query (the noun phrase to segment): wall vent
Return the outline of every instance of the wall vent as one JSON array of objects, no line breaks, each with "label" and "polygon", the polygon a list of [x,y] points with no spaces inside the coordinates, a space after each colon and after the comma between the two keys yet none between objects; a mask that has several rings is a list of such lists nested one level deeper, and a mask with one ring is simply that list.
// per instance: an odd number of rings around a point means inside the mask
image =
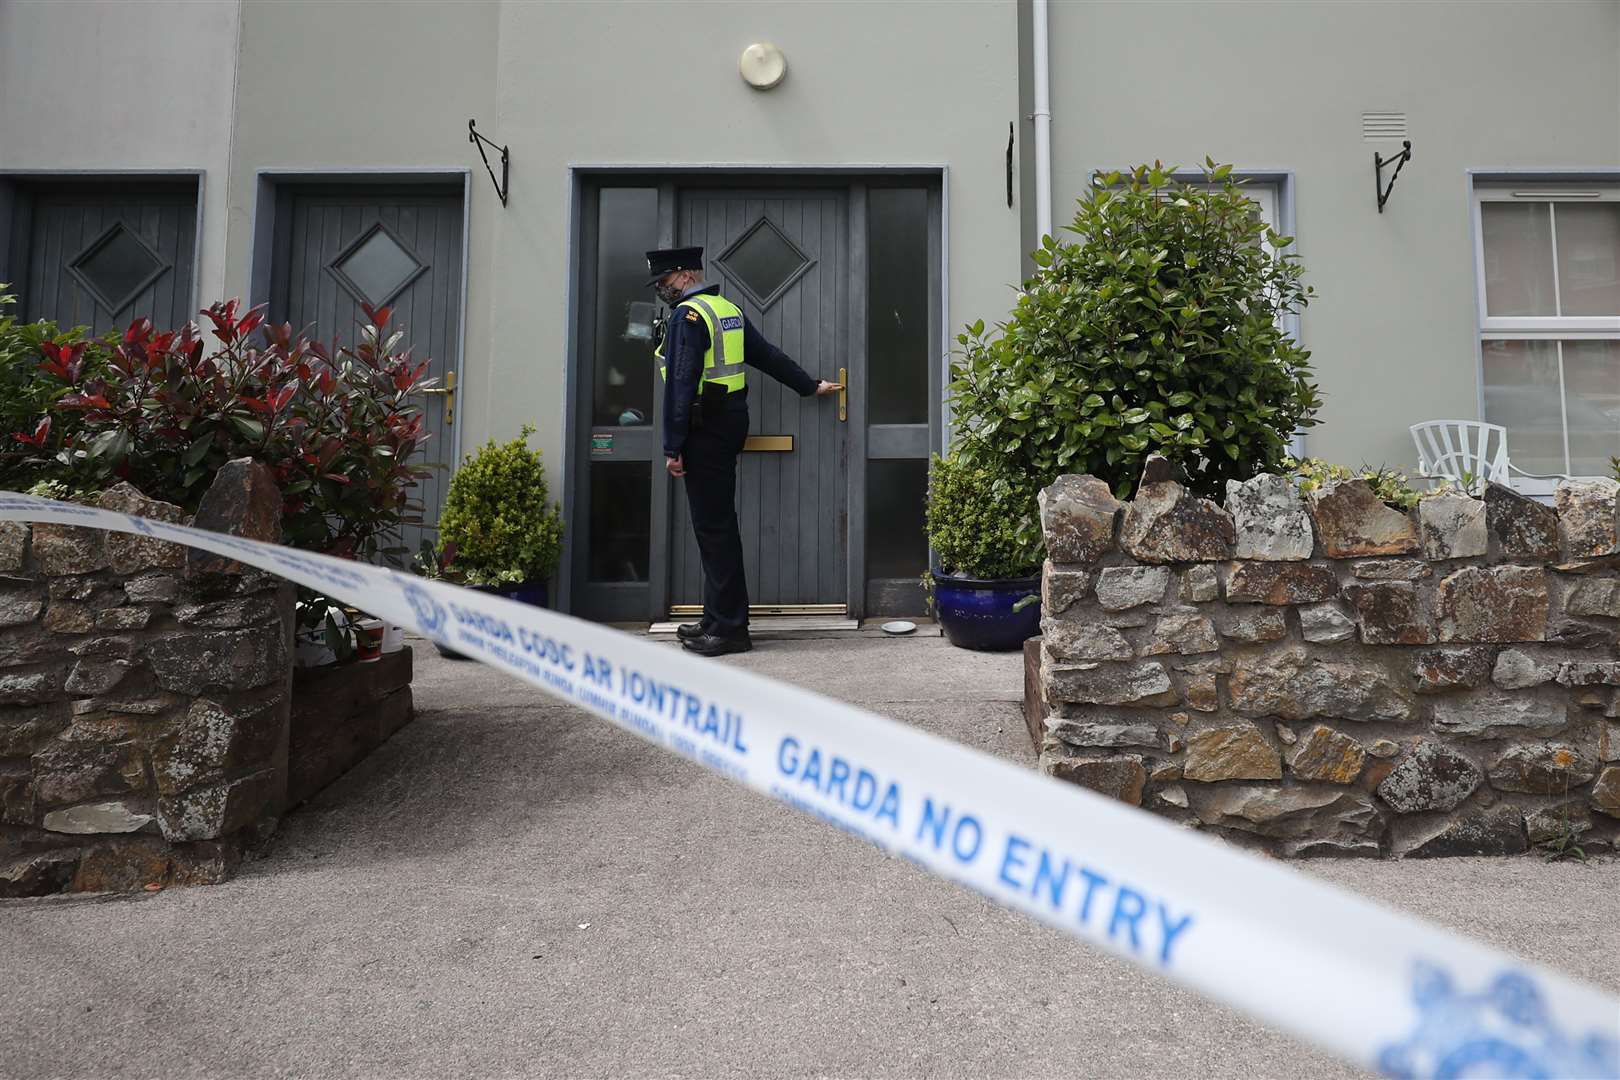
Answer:
[{"label": "wall vent", "polygon": [[1409,137],[1406,113],[1400,112],[1364,112],[1362,116],[1362,132],[1364,141],[1404,140]]}]

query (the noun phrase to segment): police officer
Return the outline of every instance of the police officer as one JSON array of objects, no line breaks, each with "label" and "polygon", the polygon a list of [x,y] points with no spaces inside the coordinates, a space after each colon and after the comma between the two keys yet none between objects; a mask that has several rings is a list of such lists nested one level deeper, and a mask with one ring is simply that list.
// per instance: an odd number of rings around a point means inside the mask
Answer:
[{"label": "police officer", "polygon": [[650,284],[670,310],[662,343],[655,352],[664,378],[664,451],[669,475],[683,478],[704,574],[704,608],[700,622],[680,626],[676,632],[684,647],[707,657],[747,651],[752,648],[748,628],[748,598],[735,500],[737,460],[747,436],[749,424],[745,363],[770,375],[802,396],[833,394],[843,387],[809,375],[783,352],[764,339],[737,306],[719,294],[718,286],[702,282],[702,247],[647,251]]}]

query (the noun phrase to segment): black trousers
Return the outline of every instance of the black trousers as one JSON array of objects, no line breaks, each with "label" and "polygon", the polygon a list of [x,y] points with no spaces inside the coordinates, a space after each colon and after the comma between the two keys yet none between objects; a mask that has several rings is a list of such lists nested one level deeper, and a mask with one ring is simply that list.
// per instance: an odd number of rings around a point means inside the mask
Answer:
[{"label": "black trousers", "polygon": [[739,636],[747,631],[749,602],[736,506],[737,461],[748,433],[749,417],[744,393],[729,394],[721,407],[707,409],[701,427],[690,431],[683,447],[686,493],[704,575],[704,624],[710,632],[724,636]]}]

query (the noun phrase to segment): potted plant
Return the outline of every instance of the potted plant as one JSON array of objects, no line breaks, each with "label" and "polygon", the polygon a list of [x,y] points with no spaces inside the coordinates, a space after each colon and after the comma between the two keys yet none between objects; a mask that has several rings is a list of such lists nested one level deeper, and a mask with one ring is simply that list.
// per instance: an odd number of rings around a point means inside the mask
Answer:
[{"label": "potted plant", "polygon": [[1041,613],[1039,598],[1042,546],[1033,493],[983,467],[974,466],[955,454],[932,461],[926,519],[927,535],[938,564],[927,578],[935,613],[948,639],[958,647],[980,650],[1012,650],[1039,632]]},{"label": "potted plant", "polygon": [[547,581],[555,571],[560,555],[563,527],[560,511],[551,503],[540,451],[529,449],[526,441],[535,428],[525,425],[520,436],[502,445],[491,441],[465,461],[453,475],[439,524],[438,568],[441,575],[465,585],[538,606],[547,605]]}]

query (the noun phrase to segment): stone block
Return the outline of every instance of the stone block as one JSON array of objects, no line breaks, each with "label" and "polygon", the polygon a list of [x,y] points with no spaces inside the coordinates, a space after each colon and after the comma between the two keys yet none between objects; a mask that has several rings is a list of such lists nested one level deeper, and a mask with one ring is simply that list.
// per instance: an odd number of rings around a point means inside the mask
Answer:
[{"label": "stone block", "polygon": [[1480,690],[1437,698],[1434,703],[1433,728],[1439,734],[1483,738],[1497,738],[1518,735],[1555,735],[1566,727],[1569,721],[1567,707],[1563,701],[1517,693],[1504,693],[1494,690]]},{"label": "stone block", "polygon": [[284,782],[275,771],[267,769],[244,777],[190,790],[175,796],[158,799],[159,825],[165,838],[171,841],[209,840],[235,833],[273,811],[283,794]]},{"label": "stone block", "polygon": [[1171,577],[1170,569],[1160,566],[1106,567],[1100,572],[1096,585],[1096,592],[1099,604],[1105,611],[1122,611],[1133,607],[1160,602],[1165,596]]},{"label": "stone block", "polygon": [[1431,559],[1440,560],[1481,557],[1487,554],[1486,507],[1484,501],[1460,494],[1440,494],[1423,498],[1418,505],[1418,523],[1424,554]]},{"label": "stone block", "polygon": [[1523,649],[1510,648],[1502,650],[1495,662],[1491,680],[1502,689],[1523,689],[1544,684],[1553,680],[1557,675],[1559,663],[1556,659],[1547,659]]},{"label": "stone block", "polygon": [[1520,854],[1528,849],[1521,812],[1517,807],[1501,805],[1457,818],[1440,820],[1422,819],[1397,819],[1392,830],[1392,851],[1396,856],[1411,858]]},{"label": "stone block", "polygon": [[155,603],[166,603],[175,600],[179,593],[179,580],[171,574],[152,573],[140,575],[125,582],[123,586],[127,600],[132,604]]},{"label": "stone block", "polygon": [[1598,736],[1598,757],[1601,762],[1608,763],[1620,761],[1620,724],[1606,722],[1599,725]]},{"label": "stone block", "polygon": [[1188,735],[1183,770],[1186,779],[1200,781],[1280,779],[1282,774],[1280,754],[1253,723],[1236,723],[1202,730]]},{"label": "stone block", "polygon": [[45,605],[45,599],[35,588],[29,587],[0,589],[0,628],[28,624],[37,619]]},{"label": "stone block", "polygon": [[63,891],[71,881],[79,859],[79,852],[75,849],[24,853],[0,862],[0,898],[26,897],[47,895]]},{"label": "stone block", "polygon": [[1412,554],[1420,549],[1418,537],[1409,516],[1392,509],[1379,500],[1366,481],[1359,478],[1328,483],[1308,493],[1307,499],[1318,538],[1328,558],[1342,559],[1368,556]]},{"label": "stone block", "polygon": [[45,613],[43,624],[47,630],[57,634],[76,634],[89,633],[95,629],[96,609],[86,602],[74,602],[52,601]]},{"label": "stone block", "polygon": [[1358,580],[1375,582],[1390,581],[1404,581],[1415,582],[1433,577],[1433,567],[1423,560],[1393,558],[1362,561],[1353,563],[1351,569],[1352,575]]},{"label": "stone block", "polygon": [[1494,650],[1487,646],[1431,649],[1418,652],[1413,659],[1413,675],[1414,689],[1419,693],[1434,693],[1460,688],[1475,688],[1483,685],[1491,678]]},{"label": "stone block", "polygon": [[260,595],[200,603],[181,603],[174,608],[174,618],[184,626],[219,629],[242,629],[276,622],[282,615],[275,594],[258,594]]},{"label": "stone block", "polygon": [[1549,598],[1546,572],[1539,568],[1513,566],[1465,567],[1444,578],[1437,587],[1436,608],[1440,640],[1494,643],[1541,641],[1546,637]]},{"label": "stone block", "polygon": [[1180,700],[1162,663],[1148,662],[1132,664],[1080,663],[1063,664],[1048,662],[1043,665],[1043,690],[1048,701],[1090,704],[1159,706],[1174,704]]},{"label": "stone block", "polygon": [[137,832],[155,820],[151,814],[139,811],[124,801],[106,801],[80,805],[47,813],[44,818],[44,828],[53,832],[69,834],[111,834]]},{"label": "stone block", "polygon": [[37,524],[32,527],[31,545],[34,564],[40,573],[51,576],[87,574],[106,568],[108,564],[103,532],[89,528],[51,524]]},{"label": "stone block", "polygon": [[140,607],[117,607],[96,612],[93,628],[98,631],[127,631],[144,629],[150,624],[152,613],[149,609]]},{"label": "stone block", "polygon": [[1566,599],[1564,610],[1569,615],[1620,619],[1620,579],[1610,578],[1586,578],[1574,585]]},{"label": "stone block", "polygon": [[35,820],[35,796],[32,772],[26,761],[0,761],[0,823],[27,826],[33,825]]},{"label": "stone block", "polygon": [[0,573],[14,573],[22,571],[25,567],[28,544],[29,528],[24,522],[0,522]]},{"label": "stone block", "polygon": [[1232,709],[1250,716],[1275,716],[1292,721],[1334,717],[1353,720],[1408,721],[1415,717],[1412,702],[1382,669],[1344,661],[1333,661],[1312,657],[1304,645],[1283,646],[1262,656],[1238,659],[1228,687]]},{"label": "stone block", "polygon": [[1283,610],[1269,607],[1228,612],[1220,618],[1220,634],[1240,644],[1256,644],[1280,640],[1287,635],[1286,619]]},{"label": "stone block", "polygon": [[[280,541],[282,500],[271,468],[243,457],[229,462],[219,470],[200,503],[192,524],[197,528],[249,539],[273,543]],[[237,562],[198,548],[188,548],[184,571],[188,575],[240,573],[244,568]]]},{"label": "stone block", "polygon": [[118,660],[99,660],[86,658],[76,661],[65,682],[64,692],[76,695],[96,695],[108,693],[121,682],[131,669],[131,664]]},{"label": "stone block", "polygon": [[1338,595],[1339,589],[1336,577],[1331,568],[1322,564],[1247,562],[1234,562],[1227,568],[1226,599],[1232,603],[1257,603],[1284,605],[1325,601]]},{"label": "stone block", "polygon": [[1559,663],[1555,679],[1561,685],[1568,687],[1583,687],[1620,685],[1620,661],[1604,660],[1567,660]]},{"label": "stone block", "polygon": [[1209,618],[1196,614],[1176,614],[1159,617],[1148,642],[1142,650],[1144,656],[1173,654],[1184,655],[1193,655],[1218,651],[1219,645],[1214,626]]},{"label": "stone block", "polygon": [[1302,606],[1298,609],[1302,636],[1306,642],[1321,643],[1331,643],[1347,640],[1355,636],[1357,623],[1336,601]]},{"label": "stone block", "polygon": [[1365,760],[1365,751],[1358,740],[1322,725],[1317,725],[1292,748],[1288,758],[1291,771],[1302,780],[1344,784],[1351,784],[1360,773]]},{"label": "stone block", "polygon": [[1293,478],[1274,474],[1262,474],[1244,482],[1228,480],[1226,506],[1233,518],[1236,534],[1235,557],[1240,560],[1271,561],[1301,561],[1311,558],[1315,540],[1310,516]]},{"label": "stone block", "polygon": [[1605,628],[1567,620],[1549,624],[1546,636],[1547,643],[1566,647],[1585,650],[1606,649],[1616,642],[1615,632]]},{"label": "stone block", "polygon": [[1604,767],[1597,777],[1590,794],[1590,803],[1593,809],[1610,817],[1620,818],[1620,766],[1610,765]]},{"label": "stone block", "polygon": [[1378,795],[1397,812],[1402,814],[1429,811],[1451,811],[1477,789],[1484,779],[1484,774],[1472,761],[1444,744],[1425,741],[1401,760],[1377,788]]},{"label": "stone block", "polygon": [[47,704],[20,706],[0,706],[0,758],[30,756],[47,741],[68,725],[70,716],[65,702],[54,702]]},{"label": "stone block", "polygon": [[0,673],[0,704],[40,704],[55,698],[60,690],[62,675],[61,670],[51,670],[27,673]]},{"label": "stone block", "polygon": [[1110,723],[1090,722],[1049,715],[1046,722],[1046,732],[1067,745],[1084,748],[1105,748],[1130,747],[1168,749],[1168,741],[1157,725],[1152,723]]},{"label": "stone block", "polygon": [[[1023,647],[1023,712],[1025,723],[1035,751],[1039,753],[1044,734],[1045,722],[1049,710],[1041,690],[1040,673],[1043,639],[1037,636],[1026,640]],[[293,756],[289,748],[289,800],[293,794]]]},{"label": "stone block", "polygon": [[1401,582],[1380,582],[1346,586],[1345,595],[1356,614],[1361,640],[1369,645],[1420,645],[1436,642],[1436,631],[1423,607],[1422,599],[1415,584]]},{"label": "stone block", "polygon": [[1156,455],[1150,455],[1141,484],[1134,499],[1126,508],[1119,535],[1119,546],[1138,561],[1149,563],[1206,562],[1230,559],[1234,552],[1235,534],[1231,516],[1212,501],[1195,496],[1173,479],[1149,480],[1154,473]]},{"label": "stone block", "polygon": [[1400,751],[1400,745],[1391,739],[1385,738],[1379,738],[1368,745],[1365,752],[1370,756],[1382,759],[1394,758]]},{"label": "stone block", "polygon": [[1053,562],[1064,564],[1093,564],[1114,549],[1116,523],[1122,507],[1105,481],[1089,475],[1063,475],[1039,493],[1038,502],[1047,553]]},{"label": "stone block", "polygon": [[1620,518],[1617,514],[1617,497],[1620,493],[1620,484],[1611,479],[1603,478],[1589,481],[1564,481],[1558,485],[1555,494],[1560,540],[1564,555],[1570,559],[1596,558],[1620,553]]},{"label": "stone block", "polygon": [[1524,812],[1525,829],[1529,843],[1535,845],[1557,842],[1567,837],[1578,838],[1592,829],[1593,825],[1588,807],[1580,803],[1571,801],[1555,806],[1538,807]]},{"label": "stone block", "polygon": [[1049,617],[1067,612],[1075,603],[1082,601],[1090,590],[1096,572],[1089,570],[1077,570],[1058,567],[1049,559],[1044,566],[1042,578],[1042,612]]},{"label": "stone block", "polygon": [[1326,839],[1374,838],[1382,831],[1382,816],[1369,796],[1357,790],[1340,787],[1280,787],[1235,784],[1189,791],[1197,817],[1204,825],[1233,828],[1269,837]]},{"label": "stone block", "polygon": [[290,723],[290,707],[287,697],[278,693],[234,701],[217,701],[202,697],[191,703],[184,717],[153,741],[152,764],[160,796],[172,796],[201,783],[215,783],[229,772],[270,765]]},{"label": "stone block", "polygon": [[1044,618],[1042,622],[1043,640],[1046,653],[1056,661],[1130,660],[1134,658],[1134,651],[1122,633],[1111,627],[1062,619]]},{"label": "stone block", "polygon": [[1556,560],[1559,556],[1558,515],[1552,508],[1524,496],[1501,484],[1492,482],[1487,485],[1484,499],[1489,552],[1492,561],[1508,561],[1519,560],[1543,562]]},{"label": "stone block", "polygon": [[[111,569],[122,576],[154,568],[178,568],[184,565],[186,550],[183,546],[145,535],[110,532],[106,538],[107,555]],[[179,524],[184,519],[181,507],[145,497],[138,489],[126,482],[121,482],[105,492],[99,501],[102,509],[146,519]]]},{"label": "stone block", "polygon": [[1593,779],[1597,770],[1596,763],[1577,748],[1568,744],[1540,743],[1517,745],[1509,748],[1493,761],[1488,770],[1491,785],[1500,791],[1550,795],[1566,794]]},{"label": "stone block", "polygon": [[1184,680],[1184,691],[1185,703],[1193,710],[1206,713],[1218,711],[1219,706],[1218,675],[1213,671],[1203,670],[1189,672]]},{"label": "stone block", "polygon": [[146,658],[160,686],[178,693],[199,695],[214,687],[237,691],[260,687],[282,680],[290,669],[289,644],[281,626],[277,624],[245,630],[173,633],[156,638],[146,645]]},{"label": "stone block", "polygon": [[1216,600],[1219,595],[1219,581],[1214,567],[1206,564],[1199,564],[1189,567],[1183,571],[1178,595],[1181,600],[1190,603],[1203,603]]},{"label": "stone block", "polygon": [[1135,755],[1118,755],[1109,757],[1089,757],[1061,758],[1043,763],[1043,769],[1054,777],[1092,790],[1134,806],[1140,805],[1147,778],[1147,771],[1143,757]]},{"label": "stone block", "polygon": [[132,742],[108,745],[91,743],[73,744],[57,742],[46,746],[34,754],[32,758],[37,801],[44,807],[60,807],[93,800],[106,796],[140,793],[145,789],[146,781],[144,762],[139,747]]}]

